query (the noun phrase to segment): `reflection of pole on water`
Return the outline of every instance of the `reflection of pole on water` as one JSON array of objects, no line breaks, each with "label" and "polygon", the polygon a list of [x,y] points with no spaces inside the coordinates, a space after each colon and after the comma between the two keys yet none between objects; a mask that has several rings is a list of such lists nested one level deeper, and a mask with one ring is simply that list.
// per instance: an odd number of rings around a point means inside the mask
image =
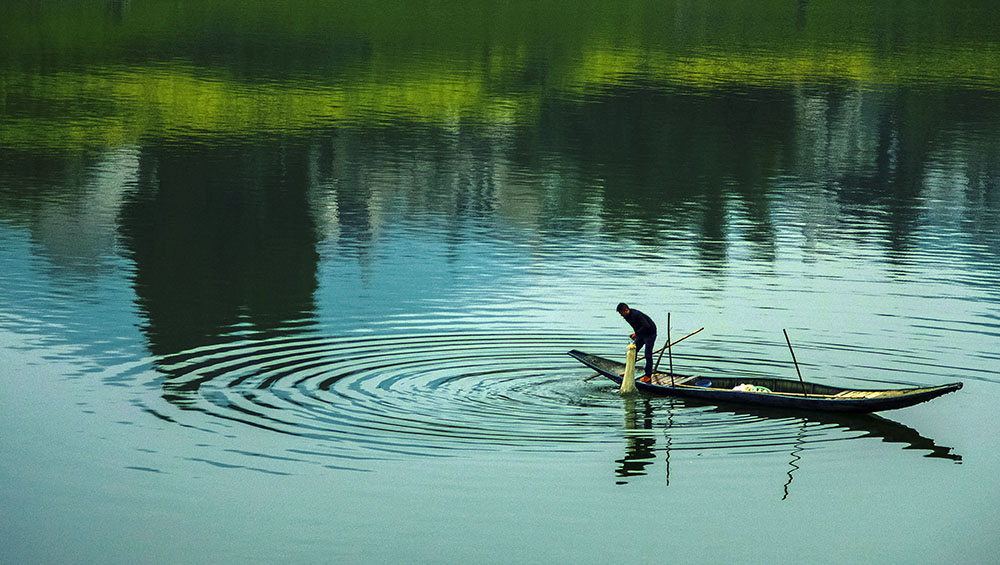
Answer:
[{"label": "reflection of pole on water", "polygon": [[669,432],[673,426],[673,403],[671,403],[667,412],[667,425],[664,430],[664,434],[666,439],[665,448],[665,463],[666,467],[665,476],[666,486],[669,486],[670,482],[670,454],[672,441],[672,437]]},{"label": "reflection of pole on water", "polygon": [[787,473],[788,479],[784,485],[784,492],[782,500],[787,500],[789,493],[789,487],[793,480],[793,473],[800,468],[796,463],[801,459],[800,452],[804,450],[804,446],[805,430],[807,421],[802,419],[796,436],[796,440],[793,446],[791,453],[792,458],[789,463],[789,469]]}]

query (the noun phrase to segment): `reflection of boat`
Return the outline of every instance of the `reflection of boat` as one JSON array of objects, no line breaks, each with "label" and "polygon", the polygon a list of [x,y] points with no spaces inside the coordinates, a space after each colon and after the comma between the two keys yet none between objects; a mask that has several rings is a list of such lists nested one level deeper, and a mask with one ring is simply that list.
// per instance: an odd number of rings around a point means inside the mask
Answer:
[{"label": "reflection of boat", "polygon": [[[939,445],[932,439],[921,435],[917,430],[878,415],[822,412],[807,412],[777,408],[759,407],[720,406],[689,399],[672,401],[665,415],[656,414],[648,396],[640,408],[632,398],[625,398],[625,430],[662,430],[666,440],[662,448],[656,449],[653,435],[626,434],[627,443],[625,456],[617,461],[616,477],[619,484],[625,484],[631,477],[648,474],[648,467],[657,460],[656,451],[663,451],[666,483],[670,483],[671,451],[692,449],[701,443],[697,436],[690,436],[678,442],[674,441],[675,416],[688,408],[710,407],[709,412],[699,411],[702,415],[715,413],[749,417],[758,422],[773,420],[784,421],[788,430],[795,430],[794,437],[785,434],[784,439],[769,435],[764,449],[773,453],[786,449],[789,456],[783,499],[787,498],[794,474],[802,468],[802,455],[809,444],[824,444],[839,436],[845,440],[870,438],[879,439],[885,443],[901,444],[904,450],[926,451],[925,457],[943,459],[961,463],[962,456],[953,452],[951,447]],[[738,436],[744,440],[754,438],[743,430]],[[739,448],[739,442],[734,442],[730,447]],[[861,435],[850,434],[845,432],[856,432]]]},{"label": "reflection of boat", "polygon": [[[961,463],[962,456],[952,453],[952,448],[938,445],[931,439],[923,436],[916,430],[900,423],[878,415],[861,413],[833,413],[813,412],[805,413],[801,411],[766,407],[734,407],[730,408],[714,406],[713,412],[750,416],[761,419],[799,419],[804,425],[819,424],[825,426],[832,426],[853,432],[864,432],[856,439],[867,438],[880,439],[884,442],[905,444],[904,449],[927,450],[926,457],[946,459]],[[685,401],[685,406],[695,406],[703,403],[695,401]],[[809,439],[799,439],[804,443],[809,443]]]},{"label": "reflection of boat", "polygon": [[[636,380],[635,385],[640,391],[661,395],[696,399],[714,403],[736,403],[760,406],[838,412],[854,412],[863,413],[908,407],[960,389],[963,383],[953,383],[940,386],[877,390],[847,389],[825,385],[777,378],[743,377],[702,377],[656,373],[651,380],[645,378]],[[625,364],[610,359],[573,350],[568,354],[614,382],[621,384]]]}]

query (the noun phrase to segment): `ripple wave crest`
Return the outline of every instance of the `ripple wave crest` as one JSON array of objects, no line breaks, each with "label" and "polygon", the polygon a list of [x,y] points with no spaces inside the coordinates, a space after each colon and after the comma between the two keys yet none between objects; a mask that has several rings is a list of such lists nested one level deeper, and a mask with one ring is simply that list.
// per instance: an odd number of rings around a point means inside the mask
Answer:
[{"label": "ripple wave crest", "polygon": [[[212,432],[236,433],[244,425],[310,440],[310,447],[287,446],[290,453],[358,459],[375,459],[456,455],[468,450],[591,451],[638,440],[650,449],[627,453],[624,461],[656,460],[666,450],[703,452],[707,450],[731,456],[758,456],[824,446],[840,440],[868,437],[929,451],[928,455],[961,460],[913,430],[887,420],[867,418],[832,419],[805,415],[735,411],[660,397],[639,397],[623,401],[610,381],[584,379],[587,371],[564,354],[580,341],[578,336],[544,336],[513,333],[468,333],[336,338],[302,335],[261,340],[245,340],[200,348],[161,358],[157,364],[162,377],[157,385],[170,410],[147,408],[163,419]],[[613,344],[595,344],[601,350],[613,349]]]},{"label": "ripple wave crest", "polygon": [[[448,334],[345,339],[341,338],[299,337],[239,342],[201,348],[160,359],[159,370],[167,375],[160,384],[165,399],[174,407],[292,435],[343,442],[387,452],[432,454],[452,450],[512,446],[522,448],[550,447],[555,443],[594,441],[594,426],[602,427],[608,412],[621,402],[614,396],[599,392],[604,386],[583,383],[571,359],[565,356],[570,339],[521,335]],[[182,423],[189,419],[178,413],[168,416]]]}]

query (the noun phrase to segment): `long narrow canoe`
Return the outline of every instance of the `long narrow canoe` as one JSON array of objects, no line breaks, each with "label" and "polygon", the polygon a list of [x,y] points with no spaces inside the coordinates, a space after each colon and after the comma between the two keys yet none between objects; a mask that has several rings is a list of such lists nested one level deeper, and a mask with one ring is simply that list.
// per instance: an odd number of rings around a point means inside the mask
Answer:
[{"label": "long narrow canoe", "polygon": [[[649,381],[637,378],[635,384],[639,391],[660,395],[697,399],[714,403],[733,403],[810,410],[865,413],[902,408],[921,403],[962,388],[961,381],[940,386],[877,390],[848,389],[790,379],[750,377],[704,377],[655,373]],[[621,384],[625,364],[614,360],[573,350],[567,354],[616,383]],[[733,389],[743,384],[768,390],[764,392]]]}]

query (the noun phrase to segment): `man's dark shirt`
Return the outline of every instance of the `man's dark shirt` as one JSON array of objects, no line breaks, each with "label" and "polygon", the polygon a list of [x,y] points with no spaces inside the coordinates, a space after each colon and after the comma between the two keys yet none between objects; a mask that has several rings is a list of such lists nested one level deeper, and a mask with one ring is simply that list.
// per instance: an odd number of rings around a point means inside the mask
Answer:
[{"label": "man's dark shirt", "polygon": [[656,335],[657,331],[656,327],[653,321],[650,317],[636,309],[630,309],[629,313],[624,318],[633,329],[636,337],[635,338],[636,342],[640,342],[642,339]]}]

